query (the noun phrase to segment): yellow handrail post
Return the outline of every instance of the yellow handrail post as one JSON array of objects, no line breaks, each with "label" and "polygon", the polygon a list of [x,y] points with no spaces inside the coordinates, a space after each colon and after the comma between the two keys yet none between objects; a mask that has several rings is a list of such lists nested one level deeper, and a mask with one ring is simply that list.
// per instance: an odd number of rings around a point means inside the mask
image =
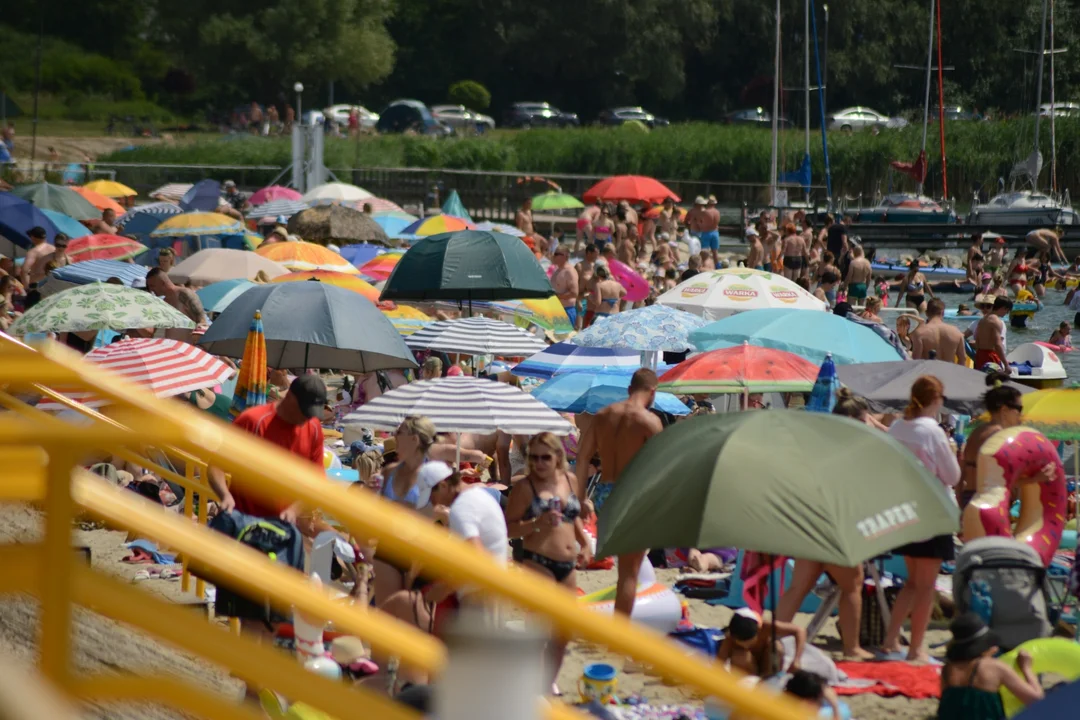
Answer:
[{"label": "yellow handrail post", "polygon": [[[210,498],[205,493],[200,495],[199,503],[197,511],[198,515],[198,524],[204,527],[208,525],[208,505]],[[202,601],[205,597],[205,582],[201,577],[197,577],[195,587],[196,596]],[[200,461],[199,465],[200,477],[204,484],[208,484],[209,476],[207,465]]]},{"label": "yellow handrail post", "polygon": [[[184,517],[190,520],[194,518],[193,504],[193,498],[194,492],[193,488],[194,472],[194,465],[188,461],[185,465],[185,477],[188,481],[185,488],[183,513]],[[182,566],[182,571],[181,586],[184,593],[188,592],[190,588],[189,556],[184,552],[181,556]]]},{"label": "yellow handrail post", "polygon": [[41,609],[41,667],[43,674],[65,693],[70,692],[71,680],[69,649],[72,630],[71,605],[74,554],[72,550],[71,537],[75,506],[71,494],[72,472],[76,459],[69,449],[53,446],[48,449],[49,458],[44,506],[46,512],[44,541],[42,547],[41,567],[51,569],[42,576]]}]

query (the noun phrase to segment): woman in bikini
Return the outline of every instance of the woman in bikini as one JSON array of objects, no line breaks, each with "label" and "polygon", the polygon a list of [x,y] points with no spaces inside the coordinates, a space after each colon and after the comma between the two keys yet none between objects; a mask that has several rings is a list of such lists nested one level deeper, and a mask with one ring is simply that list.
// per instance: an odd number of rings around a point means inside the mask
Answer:
[{"label": "woman in bikini", "polygon": [[[511,491],[505,511],[509,538],[523,538],[523,550],[514,558],[529,569],[545,575],[572,591],[576,590],[576,571],[579,555],[584,555],[586,564],[592,549],[583,525],[580,500],[573,491],[573,480],[567,468],[565,451],[559,438],[546,431],[532,437],[528,445],[528,473],[523,482],[517,483]],[[557,677],[568,640],[555,635],[548,645],[551,679]]]},{"label": "woman in bikini", "polygon": [[925,276],[920,270],[920,265],[917,259],[913,259],[909,264],[908,272],[901,284],[900,291],[897,296],[896,302],[898,306],[903,296],[905,303],[905,307],[916,309],[923,313],[926,309],[927,297],[933,298],[934,296]]},{"label": "woman in bikini", "polygon": [[604,204],[600,209],[599,215],[593,223],[592,228],[593,243],[602,251],[605,244],[613,241],[613,235],[615,228],[610,206]]},{"label": "woman in bikini", "polygon": [[611,278],[609,269],[602,265],[598,265],[594,274],[593,285],[589,298],[589,307],[596,307],[595,320],[620,312],[620,301],[625,297],[626,291],[622,285]]},{"label": "woman in bikini", "polygon": [[1027,282],[1027,274],[1029,267],[1024,249],[1020,248],[1017,251],[1011,263],[1007,274],[1009,288],[1014,294],[1018,294],[1020,290],[1026,288]]}]

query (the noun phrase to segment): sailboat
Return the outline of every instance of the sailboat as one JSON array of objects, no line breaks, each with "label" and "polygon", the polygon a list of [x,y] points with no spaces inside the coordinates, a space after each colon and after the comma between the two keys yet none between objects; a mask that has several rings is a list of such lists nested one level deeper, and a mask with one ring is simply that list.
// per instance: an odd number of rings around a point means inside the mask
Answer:
[{"label": "sailboat", "polygon": [[[935,25],[935,0],[931,0],[923,119],[921,148],[917,158],[913,163],[898,161],[891,162],[893,168],[915,180],[918,186],[915,193],[891,193],[883,197],[875,207],[855,213],[855,221],[870,223],[903,223],[907,224],[930,223],[948,223],[956,221],[956,213],[950,208],[944,208],[936,201],[922,194],[922,189],[927,175],[927,157],[926,152],[928,131],[929,109],[934,53]],[[943,102],[940,81],[941,49],[939,32],[938,45],[939,87],[939,108],[943,108]],[[944,135],[942,134],[942,155],[944,159]],[[943,117],[939,117],[939,122],[943,122]]]},{"label": "sailboat", "polygon": [[[1040,126],[1042,118],[1041,104],[1044,62],[1046,51],[1046,35],[1048,0],[1043,0],[1041,33],[1039,50],[1035,107],[1034,151],[1024,160],[1015,164],[1010,174],[1010,191],[1004,191],[1004,179],[998,181],[1002,190],[987,203],[974,205],[968,219],[969,224],[1004,226],[1056,226],[1080,224],[1080,219],[1072,207],[1068,192],[1059,198],[1055,193],[1045,193],[1038,190],[1038,182],[1043,166],[1043,160],[1039,147]],[[1030,182],[1032,190],[1017,189],[1017,182]]]}]

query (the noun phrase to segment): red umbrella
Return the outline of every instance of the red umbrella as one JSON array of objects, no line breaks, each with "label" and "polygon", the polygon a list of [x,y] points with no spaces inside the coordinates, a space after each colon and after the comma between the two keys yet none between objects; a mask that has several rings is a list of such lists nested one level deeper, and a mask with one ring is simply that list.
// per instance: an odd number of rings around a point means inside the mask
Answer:
[{"label": "red umbrella", "polygon": [[662,183],[655,179],[643,176],[624,175],[610,177],[602,180],[585,192],[583,198],[586,203],[592,203],[598,201],[608,201],[615,202],[624,200],[637,203],[659,203],[669,197],[678,202],[680,198]]},{"label": "red umbrella", "polygon": [[720,349],[698,355],[677,365],[659,378],[658,390],[679,394],[707,393],[712,394],[731,393],[810,392],[818,376],[819,366],[788,351],[744,345]]},{"label": "red umbrella", "polygon": [[69,240],[67,254],[72,263],[90,260],[124,260],[136,257],[147,250],[146,246],[129,238],[111,234],[99,233]]}]

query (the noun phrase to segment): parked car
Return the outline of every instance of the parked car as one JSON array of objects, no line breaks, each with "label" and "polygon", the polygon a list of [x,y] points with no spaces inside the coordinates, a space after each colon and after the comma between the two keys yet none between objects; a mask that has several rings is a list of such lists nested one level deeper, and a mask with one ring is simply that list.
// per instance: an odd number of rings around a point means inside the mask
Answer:
[{"label": "parked car", "polygon": [[536,126],[549,127],[564,127],[581,125],[577,114],[564,112],[546,102],[517,102],[512,105],[505,118],[505,126],[512,128],[520,128],[524,129]]},{"label": "parked car", "polygon": [[1053,106],[1053,115],[1056,117],[1076,117],[1080,116],[1080,104],[1069,102],[1055,102],[1052,107],[1049,103],[1040,104],[1040,116],[1044,118],[1049,118],[1051,114],[1051,109]]},{"label": "parked car", "polygon": [[494,129],[496,123],[490,116],[469,110],[462,105],[436,105],[430,109],[436,120],[456,130],[480,131]]},{"label": "parked car", "polygon": [[438,121],[425,104],[416,100],[400,99],[392,102],[382,111],[376,125],[376,129],[381,133],[401,133],[411,129],[421,134],[439,136],[446,136],[452,134],[452,128]]},{"label": "parked car", "polygon": [[[724,122],[730,124],[745,124],[771,128],[772,122],[772,118],[771,113],[760,107],[737,110],[729,113],[724,116]],[[778,123],[781,128],[790,128],[793,124],[785,117],[781,116],[778,120]]]},{"label": "parked car", "polygon": [[375,113],[362,106],[345,104],[337,104],[324,109],[323,113],[331,117],[335,123],[344,128],[348,128],[348,123],[350,111],[355,107],[359,113],[360,127],[363,129],[374,129],[380,117],[378,113]]},{"label": "parked car", "polygon": [[[944,106],[944,117],[946,121],[975,120],[980,119],[972,110],[963,108],[962,106],[955,105],[953,106]],[[936,106],[931,108],[929,115],[931,120],[936,120],[939,116],[939,110]],[[922,114],[921,110],[914,115],[921,121]]]},{"label": "parked car", "polygon": [[640,107],[621,107],[604,110],[598,115],[598,123],[606,125],[619,125],[631,121],[638,121],[652,128],[666,126],[670,124],[669,120],[658,117]]},{"label": "parked car", "polygon": [[908,122],[902,118],[888,116],[866,107],[854,106],[831,114],[826,121],[828,128],[834,130],[850,131],[868,128],[873,128],[878,130],[886,128],[901,128],[907,126]]}]

